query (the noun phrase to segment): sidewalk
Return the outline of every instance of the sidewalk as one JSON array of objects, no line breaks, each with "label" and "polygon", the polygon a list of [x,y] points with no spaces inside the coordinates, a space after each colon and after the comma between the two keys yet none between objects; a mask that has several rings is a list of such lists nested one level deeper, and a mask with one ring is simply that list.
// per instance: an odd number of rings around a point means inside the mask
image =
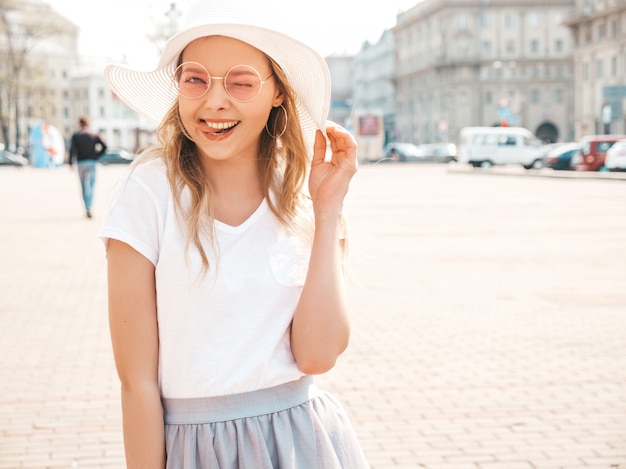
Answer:
[{"label": "sidewalk", "polygon": [[[50,170],[0,168],[0,186],[2,205],[0,209],[0,327],[3,337],[0,343],[0,355],[3,363],[0,372],[0,468],[123,468],[118,385],[111,357],[106,311],[106,274],[104,252],[96,236],[98,221],[85,218],[76,174],[65,168]],[[95,211],[99,216],[102,212],[105,178],[101,178]]]},{"label": "sidewalk", "polygon": [[487,168],[475,168],[468,164],[449,164],[447,170],[454,173],[477,174],[483,173],[495,175],[537,177],[552,178],[592,180],[619,181],[626,181],[626,171],[580,171],[554,170],[550,168],[530,169],[526,169],[519,165],[498,165]]},{"label": "sidewalk", "polygon": [[[600,180],[563,181],[550,178],[500,178],[487,174],[463,174],[438,165],[364,165],[353,183],[346,210],[351,221],[353,276],[350,299],[354,311],[352,344],[333,371],[316,381],[341,399],[350,415],[373,469],[626,469],[626,292],[624,285],[626,258],[626,185]],[[101,167],[92,221],[84,218],[76,176],[66,168],[51,170],[0,168],[0,357],[0,469],[89,468],[124,468],[118,384],[109,343],[106,307],[106,265],[102,244],[96,237],[107,194],[123,167]]]}]

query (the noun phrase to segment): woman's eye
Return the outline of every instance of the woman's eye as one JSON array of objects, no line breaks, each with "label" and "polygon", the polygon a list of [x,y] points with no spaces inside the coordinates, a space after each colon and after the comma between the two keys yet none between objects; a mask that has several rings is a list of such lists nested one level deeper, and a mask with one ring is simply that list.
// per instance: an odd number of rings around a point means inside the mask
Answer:
[{"label": "woman's eye", "polygon": [[245,87],[250,88],[248,87],[253,87],[253,84],[250,82],[239,81],[232,83],[231,86],[240,87]]},{"label": "woman's eye", "polygon": [[206,84],[206,80],[199,76],[189,76],[183,81],[194,84]]}]

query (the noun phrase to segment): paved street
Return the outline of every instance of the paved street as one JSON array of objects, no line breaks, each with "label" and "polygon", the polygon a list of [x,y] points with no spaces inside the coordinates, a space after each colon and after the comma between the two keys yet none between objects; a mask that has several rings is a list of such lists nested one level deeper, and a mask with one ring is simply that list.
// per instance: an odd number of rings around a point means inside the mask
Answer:
[{"label": "paved street", "polygon": [[[514,171],[502,176],[489,171],[461,171],[445,165],[384,164],[363,165],[352,187],[346,209],[351,221],[353,343],[332,372],[317,379],[319,384],[336,394],[346,405],[373,469],[626,469],[626,180],[532,177]],[[123,468],[123,458],[118,385],[110,348],[106,312],[105,252],[96,236],[107,195],[123,167],[101,167],[93,220],[84,219],[76,175],[65,168],[54,170],[0,168],[0,430],[0,469],[87,468]]]}]

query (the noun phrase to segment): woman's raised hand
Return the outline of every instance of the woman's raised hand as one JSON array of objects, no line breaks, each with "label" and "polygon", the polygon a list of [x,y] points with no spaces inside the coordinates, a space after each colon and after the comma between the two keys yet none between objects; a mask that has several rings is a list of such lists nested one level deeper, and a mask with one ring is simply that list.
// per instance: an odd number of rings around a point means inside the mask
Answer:
[{"label": "woman's raised hand", "polygon": [[327,148],[327,142],[320,130],[316,132],[314,152],[309,180],[309,190],[315,208],[330,207],[341,208],[351,180],[357,170],[358,165],[357,152],[357,144],[353,136],[346,130],[338,126],[331,126],[326,129],[331,152],[330,158],[326,158]]}]

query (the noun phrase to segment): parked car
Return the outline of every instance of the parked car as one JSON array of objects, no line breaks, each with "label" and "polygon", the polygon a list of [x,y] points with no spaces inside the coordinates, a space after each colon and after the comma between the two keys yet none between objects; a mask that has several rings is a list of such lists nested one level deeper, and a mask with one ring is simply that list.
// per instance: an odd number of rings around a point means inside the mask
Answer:
[{"label": "parked car", "polygon": [[22,167],[28,165],[28,160],[24,156],[17,154],[11,152],[6,150],[0,150],[0,165],[5,166],[11,166]]},{"label": "parked car", "polygon": [[114,149],[112,150],[107,150],[98,160],[99,163],[104,165],[115,164],[130,164],[134,159],[135,155],[125,150],[121,149]]},{"label": "parked car", "polygon": [[578,143],[572,142],[552,146],[542,158],[542,166],[556,170],[570,170],[574,169],[572,161],[576,160],[577,156],[580,152],[580,147]]},{"label": "parked car", "polygon": [[605,166],[607,170],[614,171],[622,171],[626,170],[626,139],[623,139],[616,142],[607,150],[605,160]]},{"label": "parked car", "polygon": [[418,145],[418,149],[421,151],[423,160],[430,160],[438,162],[447,163],[457,160],[457,149],[455,144],[451,143],[432,143],[430,144],[424,144]]},{"label": "parked car", "polygon": [[423,160],[423,153],[415,144],[402,142],[393,142],[386,145],[384,149],[384,155],[386,159],[393,161],[405,162],[412,161],[419,161]]},{"label": "parked car", "polygon": [[518,164],[527,169],[541,167],[543,152],[542,143],[527,129],[519,127],[464,127],[460,133],[460,142],[457,160],[461,163],[468,163],[475,167],[489,167],[493,165]]},{"label": "parked car", "polygon": [[579,163],[575,167],[576,170],[589,171],[598,171],[604,167],[607,150],[617,141],[622,139],[626,139],[626,135],[590,135],[582,137],[580,141],[581,153],[581,158]]}]

